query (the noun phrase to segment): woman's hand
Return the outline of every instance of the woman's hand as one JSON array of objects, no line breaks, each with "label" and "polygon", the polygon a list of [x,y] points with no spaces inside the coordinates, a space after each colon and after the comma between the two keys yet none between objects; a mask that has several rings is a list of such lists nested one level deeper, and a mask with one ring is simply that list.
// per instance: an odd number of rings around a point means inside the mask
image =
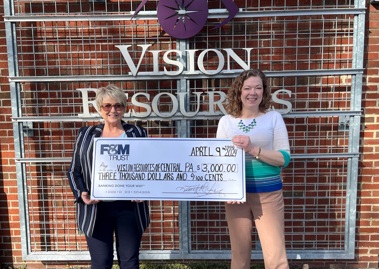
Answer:
[{"label": "woman's hand", "polygon": [[84,203],[88,205],[92,204],[96,204],[100,202],[99,200],[92,200],[91,201],[90,196],[88,192],[82,192],[81,195],[81,197]]},{"label": "woman's hand", "polygon": [[237,147],[244,149],[245,151],[249,151],[246,149],[251,149],[253,145],[251,143],[249,136],[243,135],[237,135],[232,138],[232,140],[233,144]]},{"label": "woman's hand", "polygon": [[225,202],[228,204],[241,204],[245,203],[245,202],[233,200]]},{"label": "woman's hand", "polygon": [[280,167],[284,165],[284,159],[283,154],[278,151],[274,150],[270,150],[264,149],[264,150],[258,146],[251,143],[250,138],[249,136],[243,135],[237,135],[232,138],[232,140],[233,144],[237,147],[241,148],[247,153],[258,159],[258,156],[260,161],[267,163],[274,166],[278,166]]}]

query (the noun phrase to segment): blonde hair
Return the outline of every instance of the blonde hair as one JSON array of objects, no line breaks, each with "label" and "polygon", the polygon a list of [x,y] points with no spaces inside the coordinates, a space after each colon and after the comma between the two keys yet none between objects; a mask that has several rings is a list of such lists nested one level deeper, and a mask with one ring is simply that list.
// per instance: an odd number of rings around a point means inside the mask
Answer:
[{"label": "blonde hair", "polygon": [[103,103],[103,99],[107,97],[109,97],[112,99],[116,100],[126,108],[127,106],[127,98],[125,94],[121,89],[116,86],[112,84],[108,85],[109,86],[99,88],[96,93],[96,97],[95,101],[98,109],[100,109],[100,108]]}]

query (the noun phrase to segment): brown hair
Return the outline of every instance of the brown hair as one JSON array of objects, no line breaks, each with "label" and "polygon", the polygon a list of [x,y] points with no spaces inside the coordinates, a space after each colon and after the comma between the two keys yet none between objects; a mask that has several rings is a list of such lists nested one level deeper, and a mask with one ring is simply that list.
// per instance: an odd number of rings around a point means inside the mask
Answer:
[{"label": "brown hair", "polygon": [[243,72],[237,77],[235,79],[231,85],[227,93],[226,100],[226,106],[225,108],[228,114],[232,115],[234,117],[240,117],[242,112],[242,108],[241,93],[243,84],[245,80],[252,76],[256,77],[260,77],[262,79],[263,87],[263,94],[262,101],[259,105],[259,110],[262,112],[266,112],[266,110],[270,108],[271,102],[271,95],[268,84],[266,76],[261,70],[257,69],[250,69],[252,70],[247,70]]}]

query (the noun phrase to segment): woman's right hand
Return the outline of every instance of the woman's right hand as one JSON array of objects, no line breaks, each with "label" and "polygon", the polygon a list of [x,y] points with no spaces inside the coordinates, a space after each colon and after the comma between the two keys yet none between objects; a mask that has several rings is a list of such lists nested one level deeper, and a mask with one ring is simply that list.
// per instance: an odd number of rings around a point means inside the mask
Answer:
[{"label": "woman's right hand", "polygon": [[88,192],[82,192],[81,195],[81,197],[84,203],[88,205],[92,204],[96,204],[100,202],[99,200],[92,200],[91,201],[90,196]]}]

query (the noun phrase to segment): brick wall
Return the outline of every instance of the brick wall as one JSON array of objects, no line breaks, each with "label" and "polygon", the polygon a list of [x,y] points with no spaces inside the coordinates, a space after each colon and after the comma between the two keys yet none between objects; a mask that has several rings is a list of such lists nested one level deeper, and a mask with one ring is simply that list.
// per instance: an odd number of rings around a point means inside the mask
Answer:
[{"label": "brick wall", "polygon": [[361,140],[360,147],[362,154],[360,165],[360,173],[358,189],[357,226],[356,246],[357,263],[362,268],[378,268],[379,242],[378,226],[379,222],[379,153],[379,70],[379,4],[375,6],[369,4],[366,26],[366,47],[364,63],[365,71],[365,81],[362,99],[363,114],[361,131]]},{"label": "brick wall", "polygon": [[[327,268],[367,268],[371,269],[378,268],[379,242],[379,175],[379,138],[379,126],[378,122],[379,114],[379,12],[379,6],[368,5],[367,11],[365,65],[365,80],[363,92],[363,109],[361,141],[360,147],[362,154],[359,170],[358,196],[356,241],[356,256],[355,260],[340,261],[302,261],[298,264],[308,263],[311,268],[323,266]],[[0,136],[0,155],[1,159],[0,176],[0,260],[1,268],[9,268],[7,266],[21,267],[26,264],[28,268],[68,268],[65,263],[59,263],[26,262],[22,260],[19,215],[16,177],[14,161],[13,135],[11,117],[11,105],[8,79],[7,58],[4,23],[1,19],[0,36]],[[3,1],[0,0],[0,9],[3,10]]]}]

